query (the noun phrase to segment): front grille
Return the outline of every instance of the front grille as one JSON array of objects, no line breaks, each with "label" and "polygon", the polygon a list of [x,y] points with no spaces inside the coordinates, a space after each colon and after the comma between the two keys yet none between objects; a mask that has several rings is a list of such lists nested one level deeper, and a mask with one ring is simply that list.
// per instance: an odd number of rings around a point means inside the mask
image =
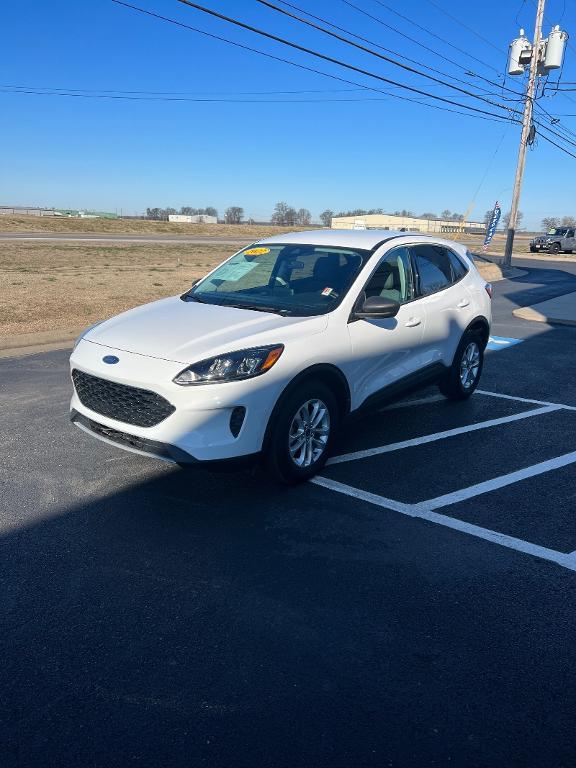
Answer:
[{"label": "front grille", "polygon": [[154,392],[117,383],[96,377],[74,368],[72,375],[75,388],[79,398],[83,405],[95,412],[121,422],[143,427],[150,427],[158,424],[175,411],[175,407],[164,398]]}]

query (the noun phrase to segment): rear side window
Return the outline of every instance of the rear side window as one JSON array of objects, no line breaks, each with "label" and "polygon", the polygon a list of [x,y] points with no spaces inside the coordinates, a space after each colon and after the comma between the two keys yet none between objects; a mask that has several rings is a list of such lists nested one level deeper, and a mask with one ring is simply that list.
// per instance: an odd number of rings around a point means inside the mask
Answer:
[{"label": "rear side window", "polygon": [[439,291],[450,286],[453,281],[452,263],[447,249],[431,244],[424,244],[411,247],[419,279],[420,295],[428,295]]},{"label": "rear side window", "polygon": [[462,262],[454,252],[447,250],[451,263],[453,275],[453,282],[456,282],[462,278],[467,274],[467,269]]}]

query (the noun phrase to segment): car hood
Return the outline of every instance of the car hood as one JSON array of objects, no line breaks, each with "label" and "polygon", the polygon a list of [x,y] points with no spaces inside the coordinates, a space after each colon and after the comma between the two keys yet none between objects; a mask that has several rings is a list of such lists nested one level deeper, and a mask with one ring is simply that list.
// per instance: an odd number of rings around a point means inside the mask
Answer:
[{"label": "car hood", "polygon": [[130,310],[101,323],[87,333],[83,340],[111,348],[175,362],[188,363],[225,352],[262,345],[283,343],[303,334],[309,335],[321,332],[327,325],[327,316],[301,317],[285,317],[272,313],[184,301],[177,297],[171,297]]}]

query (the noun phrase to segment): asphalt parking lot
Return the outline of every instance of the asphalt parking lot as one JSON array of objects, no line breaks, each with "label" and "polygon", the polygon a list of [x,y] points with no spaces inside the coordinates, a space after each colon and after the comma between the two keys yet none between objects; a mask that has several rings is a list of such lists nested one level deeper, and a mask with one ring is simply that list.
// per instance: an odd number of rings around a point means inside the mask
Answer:
[{"label": "asphalt parking lot", "polygon": [[575,765],[576,637],[576,328],[546,326],[512,317],[512,308],[576,290],[576,268],[526,263],[528,275],[495,285],[493,338],[479,392],[467,403],[448,403],[433,388],[345,427],[334,457],[317,480],[294,489],[274,486],[261,473],[190,473],[100,444],[68,424],[69,386],[66,351],[0,361],[3,459],[0,468],[0,644],[3,662],[0,672],[0,753],[2,766],[282,766],[523,766],[571,768]]}]

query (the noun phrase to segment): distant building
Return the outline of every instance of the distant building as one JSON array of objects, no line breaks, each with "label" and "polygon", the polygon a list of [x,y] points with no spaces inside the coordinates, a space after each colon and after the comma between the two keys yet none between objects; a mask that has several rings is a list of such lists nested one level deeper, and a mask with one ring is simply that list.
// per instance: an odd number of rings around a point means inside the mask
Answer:
[{"label": "distant building", "polygon": [[43,217],[63,217],[86,218],[117,218],[116,213],[63,209],[50,209],[38,207],[14,206],[0,206],[0,215],[12,215],[16,216],[21,215]]},{"label": "distant building", "polygon": [[217,224],[217,217],[204,214],[191,215],[173,214],[168,215],[168,221],[174,223],[194,223]]},{"label": "distant building", "polygon": [[0,215],[7,215],[16,216],[20,215],[37,216],[61,216],[61,213],[53,209],[46,209],[35,207],[13,206],[0,206]]},{"label": "distant building", "polygon": [[367,229],[374,228],[412,231],[424,233],[445,233],[456,232],[477,233],[485,231],[485,225],[480,222],[461,222],[453,220],[429,219],[414,217],[408,217],[389,214],[365,214],[367,215],[333,217],[331,221],[331,228],[338,229]]}]

